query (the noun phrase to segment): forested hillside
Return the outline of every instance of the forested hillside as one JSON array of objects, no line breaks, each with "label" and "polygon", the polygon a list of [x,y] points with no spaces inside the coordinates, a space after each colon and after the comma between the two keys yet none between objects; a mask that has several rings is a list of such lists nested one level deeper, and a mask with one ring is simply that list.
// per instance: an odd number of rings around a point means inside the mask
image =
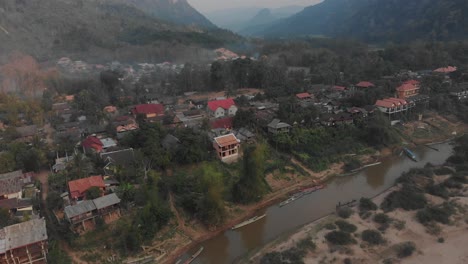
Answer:
[{"label": "forested hillside", "polygon": [[147,13],[150,14],[156,18],[168,21],[179,24],[189,25],[202,27],[213,28],[217,27],[212,23],[205,17],[195,9],[185,0],[135,0],[125,1],[122,2],[126,2]]},{"label": "forested hillside", "polygon": [[422,40],[447,40],[462,39],[467,35],[468,21],[463,17],[468,11],[468,1],[462,0],[424,0],[416,1],[394,0],[327,0],[322,3],[306,8],[301,12],[270,27],[258,34],[271,37],[280,37],[312,35],[321,35],[329,37],[350,37],[372,42],[392,42]]},{"label": "forested hillside", "polygon": [[25,1],[5,0],[0,2],[0,48],[2,56],[14,51],[20,51],[42,60],[77,54],[84,59],[88,57],[110,59],[130,59],[135,60],[163,52],[165,47],[171,47],[173,52],[179,47],[195,46],[213,48],[221,46],[226,42],[236,41],[238,37],[231,33],[214,28],[205,30],[197,28],[178,25],[158,19],[134,7],[114,1],[79,1],[57,0],[35,0]]}]

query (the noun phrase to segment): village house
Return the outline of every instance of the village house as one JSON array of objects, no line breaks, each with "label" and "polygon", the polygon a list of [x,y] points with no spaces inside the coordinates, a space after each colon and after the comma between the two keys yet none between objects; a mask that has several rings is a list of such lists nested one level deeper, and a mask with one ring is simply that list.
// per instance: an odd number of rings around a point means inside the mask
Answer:
[{"label": "village house", "polygon": [[95,224],[96,217],[102,217],[105,223],[109,223],[119,218],[120,216],[120,205],[119,207],[120,201],[119,197],[114,193],[108,195],[91,200],[84,201],[75,205],[65,207],[64,211],[66,220],[71,224],[71,229],[75,232],[79,233],[83,233],[94,228]]},{"label": "village house", "polygon": [[208,103],[208,111],[211,117],[218,118],[229,116],[235,116],[237,112],[238,109],[233,99],[232,98],[230,99],[226,99],[210,101]]},{"label": "village house", "polygon": [[415,106],[415,104],[413,101],[396,98],[386,98],[388,99],[378,100],[376,101],[375,106],[382,112],[391,116],[392,115],[400,113],[404,113]]},{"label": "village house", "polygon": [[272,121],[267,125],[268,131],[271,135],[272,134],[289,133],[291,129],[291,125],[288,124],[280,121],[279,119],[275,119]]},{"label": "village house", "polygon": [[127,134],[132,131],[138,130],[139,126],[135,119],[136,118],[134,118],[130,116],[121,116],[114,119],[112,124],[117,134],[117,138],[120,139],[122,138]]},{"label": "village house", "polygon": [[165,112],[164,106],[161,104],[142,104],[134,107],[131,111],[134,116],[142,116],[146,119],[154,119],[158,117],[164,116]]},{"label": "village house", "polygon": [[455,86],[455,87],[451,89],[449,93],[451,97],[452,97],[460,101],[463,100],[467,100],[468,98],[468,83],[462,83]]},{"label": "village house", "polygon": [[359,82],[359,83],[355,85],[355,87],[363,89],[375,87],[376,86],[372,83],[368,81],[363,81]]},{"label": "village house", "polygon": [[300,101],[309,101],[313,99],[313,95],[307,92],[302,93],[296,94],[296,98]]},{"label": "village house", "polygon": [[2,208],[7,209],[10,213],[10,215],[18,218],[19,219],[23,219],[23,216],[28,215],[28,217],[34,216],[33,206],[32,201],[31,199],[26,199],[12,198],[10,199],[6,199],[0,200],[0,208]]},{"label": "village house", "polygon": [[255,141],[255,134],[253,133],[249,130],[245,128],[241,128],[241,129],[234,131],[235,136],[239,139],[241,143],[246,142],[251,143]]},{"label": "village house", "polygon": [[129,166],[135,161],[134,151],[131,147],[130,149],[117,150],[115,151],[103,153],[100,154],[101,159],[105,162],[106,162],[104,169],[108,174],[113,175],[115,171],[118,167],[125,168]]},{"label": "village house", "polygon": [[67,155],[64,157],[59,157],[57,156],[56,160],[55,158],[55,163],[52,167],[52,171],[56,173],[60,171],[61,171],[65,170],[68,163],[70,161],[73,159],[73,155],[69,156],[66,152]]},{"label": "village house", "polygon": [[415,80],[410,80],[403,83],[403,84],[396,89],[397,93],[397,97],[401,99],[406,99],[414,96],[419,95],[420,87],[420,82]]},{"label": "village house", "polygon": [[22,196],[22,188],[24,183],[22,177],[23,179],[23,174],[21,170],[10,172],[8,173],[0,174],[0,200],[3,199],[21,198]]},{"label": "village house", "polygon": [[320,120],[320,121],[322,125],[327,127],[345,125],[351,125],[354,123],[354,119],[352,115],[350,113],[346,113],[342,112],[343,113],[333,114],[327,114],[323,116]]},{"label": "village house", "polygon": [[213,146],[219,159],[224,162],[229,163],[237,161],[239,154],[240,142],[236,137],[235,135],[231,133],[231,134],[221,136],[214,138]]},{"label": "village house", "polygon": [[81,201],[86,199],[86,191],[92,187],[97,187],[103,192],[105,188],[106,187],[102,176],[91,176],[91,177],[70,181],[68,183],[70,196],[73,201]]},{"label": "village house", "polygon": [[0,230],[0,263],[13,263],[18,264],[23,263],[27,264],[36,263],[38,264],[43,263],[48,263],[46,258],[48,251],[47,247],[48,239],[45,218],[40,219],[36,219],[5,227]]},{"label": "village house", "polygon": [[447,74],[457,71],[457,67],[452,66],[448,66],[446,67],[442,67],[434,70],[434,73],[445,74]]},{"label": "village house", "polygon": [[32,142],[35,136],[38,135],[38,130],[36,125],[30,125],[28,126],[16,127],[16,132],[17,132],[19,136],[18,141],[25,142],[29,143]]},{"label": "village house", "polygon": [[100,140],[102,144],[102,149],[105,151],[109,150],[108,149],[117,147],[117,143],[111,138],[104,138],[100,139]]},{"label": "village house", "polygon": [[94,152],[98,153],[102,152],[104,144],[102,143],[100,139],[95,136],[90,136],[83,140],[81,144],[84,152],[94,151]]}]

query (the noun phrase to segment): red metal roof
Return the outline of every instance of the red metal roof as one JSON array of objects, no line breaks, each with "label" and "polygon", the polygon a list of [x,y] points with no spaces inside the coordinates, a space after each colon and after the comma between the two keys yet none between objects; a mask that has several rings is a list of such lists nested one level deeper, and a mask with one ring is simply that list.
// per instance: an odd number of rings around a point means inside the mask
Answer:
[{"label": "red metal roof", "polygon": [[408,103],[407,101],[403,99],[397,98],[391,97],[393,98],[389,98],[385,100],[389,100],[393,101],[398,102],[404,105],[408,104]]},{"label": "red metal roof", "polygon": [[377,100],[375,104],[378,107],[389,108],[393,108],[397,106],[392,102],[387,101],[383,100]]},{"label": "red metal roof", "polygon": [[405,82],[403,83],[405,84],[418,85],[421,83],[419,81],[415,80],[409,80]]},{"label": "red metal roof", "polygon": [[105,184],[102,176],[92,176],[90,177],[76,180],[68,182],[69,189],[71,197],[74,199],[78,198],[83,196],[84,194],[89,188],[94,187],[105,188]]},{"label": "red metal roof", "polygon": [[305,93],[301,93],[297,94],[296,95],[297,98],[302,99],[311,98],[312,95],[306,92]]},{"label": "red metal roof", "polygon": [[151,114],[155,114],[160,115],[164,114],[164,106],[161,104],[141,104],[143,105],[138,105],[133,108],[132,111],[133,114],[146,114],[144,115]]},{"label": "red metal roof", "polygon": [[358,87],[367,88],[376,86],[372,83],[367,81],[362,81],[357,84],[355,85]]},{"label": "red metal roof", "polygon": [[449,73],[457,71],[457,67],[451,66],[447,66],[449,67],[439,68],[435,70],[434,71],[434,72],[443,73]]},{"label": "red metal roof", "polygon": [[233,119],[230,117],[226,117],[228,118],[217,119],[211,122],[211,124],[210,124],[212,129],[221,129],[219,128],[229,129],[233,127]]},{"label": "red metal roof", "polygon": [[397,88],[397,91],[409,91],[418,89],[419,88],[414,85],[415,84],[408,83],[406,83]]},{"label": "red metal roof", "polygon": [[210,101],[208,102],[208,106],[210,110],[215,111],[219,108],[221,108],[227,110],[232,106],[236,104],[232,98],[228,98],[230,99],[218,100]]},{"label": "red metal roof", "polygon": [[345,91],[346,89],[346,87],[342,86],[333,86],[333,89],[339,91]]},{"label": "red metal roof", "polygon": [[103,144],[99,138],[93,136],[89,136],[82,142],[82,146],[86,148],[91,148],[96,145],[104,146],[103,145]]}]

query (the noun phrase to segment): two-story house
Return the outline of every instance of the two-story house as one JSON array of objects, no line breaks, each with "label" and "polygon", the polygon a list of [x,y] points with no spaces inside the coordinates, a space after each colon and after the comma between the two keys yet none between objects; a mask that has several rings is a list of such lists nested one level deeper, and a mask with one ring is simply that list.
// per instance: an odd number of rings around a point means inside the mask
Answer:
[{"label": "two-story house", "polygon": [[235,116],[237,112],[238,109],[233,99],[231,98],[229,99],[218,100],[210,101],[208,103],[208,111],[211,116],[215,118],[219,118],[227,116]]},{"label": "two-story house", "polygon": [[398,97],[397,95],[397,97],[401,99],[404,99],[415,96],[419,94],[420,86],[420,82],[415,80],[410,80],[403,83],[403,84],[396,89]]},{"label": "two-story house", "polygon": [[239,154],[240,142],[234,134],[227,134],[229,135],[225,135],[214,138],[213,146],[215,150],[218,157],[219,158],[224,162],[228,163],[237,161]]},{"label": "two-story house", "polygon": [[42,219],[36,219],[8,226],[0,229],[0,263],[47,263],[47,258],[48,246],[47,248],[48,239],[45,219],[41,218]]},{"label": "two-story house", "polygon": [[289,133],[291,129],[291,125],[288,124],[280,121],[279,119],[274,119],[268,124],[267,129],[268,127],[268,132],[272,134]]}]

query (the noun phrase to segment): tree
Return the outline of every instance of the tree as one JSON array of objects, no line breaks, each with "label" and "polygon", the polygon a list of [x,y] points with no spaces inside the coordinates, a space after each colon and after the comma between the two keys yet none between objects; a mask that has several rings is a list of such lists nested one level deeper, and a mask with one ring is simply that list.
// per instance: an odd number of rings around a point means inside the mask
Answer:
[{"label": "tree", "polygon": [[94,186],[85,191],[85,195],[87,200],[92,200],[101,197],[102,193],[101,189],[98,187]]},{"label": "tree", "polygon": [[15,157],[10,153],[8,152],[6,153],[0,153],[0,173],[5,173],[13,171],[16,167]]},{"label": "tree", "polygon": [[374,230],[364,230],[361,235],[362,239],[362,240],[374,245],[380,244],[384,242],[384,241],[381,235],[378,231]]},{"label": "tree", "polygon": [[198,203],[198,211],[201,215],[203,221],[209,224],[215,225],[220,224],[224,220],[225,212],[223,196],[224,190],[224,186],[223,175],[212,165],[204,163],[198,173],[198,185],[201,193],[201,197]]},{"label": "tree", "polygon": [[251,110],[245,110],[239,109],[233,119],[233,125],[235,128],[252,127],[255,122],[254,116],[255,116],[253,111]]},{"label": "tree", "polygon": [[18,221],[17,219],[12,217],[8,209],[4,208],[0,208],[0,228],[4,228],[4,227],[12,225],[17,223]]},{"label": "tree", "polygon": [[53,192],[49,192],[46,199],[47,208],[50,210],[59,210],[63,208],[64,203],[62,198],[58,192],[52,191]]},{"label": "tree", "polygon": [[365,128],[365,132],[362,134],[362,138],[368,145],[377,147],[394,144],[399,141],[399,137],[396,133],[391,126],[389,121],[387,117],[386,117],[381,113],[377,112],[369,121]]},{"label": "tree", "polygon": [[265,180],[264,176],[267,147],[264,143],[256,146],[245,149],[244,153],[242,174],[239,181],[234,185],[233,196],[236,201],[242,203],[251,203],[259,200],[268,192],[268,185]]}]

